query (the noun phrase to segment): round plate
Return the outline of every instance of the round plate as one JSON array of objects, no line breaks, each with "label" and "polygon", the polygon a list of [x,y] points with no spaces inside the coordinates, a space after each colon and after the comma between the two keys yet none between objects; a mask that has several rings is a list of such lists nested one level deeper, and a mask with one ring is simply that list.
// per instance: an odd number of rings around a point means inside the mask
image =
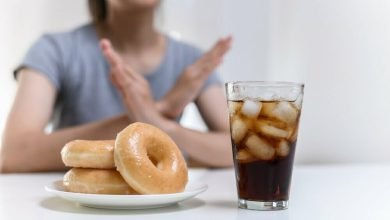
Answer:
[{"label": "round plate", "polygon": [[182,201],[189,199],[203,192],[207,189],[207,185],[202,183],[193,181],[189,181],[184,191],[180,193],[168,194],[140,195],[123,195],[91,194],[75,193],[66,191],[62,184],[62,180],[56,181],[49,185],[45,186],[46,191],[54,194],[66,200],[79,203],[79,204],[84,206],[96,208],[115,209],[143,209],[156,208],[163,207],[175,204]]}]

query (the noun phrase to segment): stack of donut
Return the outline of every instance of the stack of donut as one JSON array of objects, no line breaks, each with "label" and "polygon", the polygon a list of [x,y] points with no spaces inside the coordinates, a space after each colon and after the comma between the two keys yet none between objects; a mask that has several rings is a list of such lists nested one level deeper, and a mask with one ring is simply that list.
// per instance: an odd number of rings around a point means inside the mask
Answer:
[{"label": "stack of donut", "polygon": [[71,192],[94,194],[158,194],[175,193],[183,191],[188,181],[188,176],[187,167],[183,157],[179,149],[172,139],[165,133],[159,129],[151,125],[137,122],[130,125],[120,132],[117,136],[115,140],[98,141],[75,140],[66,144],[61,152],[62,159],[65,165],[72,168],[64,175],[63,184],[66,189]]}]

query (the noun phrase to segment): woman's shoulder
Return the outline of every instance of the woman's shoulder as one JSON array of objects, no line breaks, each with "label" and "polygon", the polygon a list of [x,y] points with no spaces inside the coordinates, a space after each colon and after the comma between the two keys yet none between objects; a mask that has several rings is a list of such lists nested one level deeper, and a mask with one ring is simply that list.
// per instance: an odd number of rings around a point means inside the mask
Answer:
[{"label": "woman's shoulder", "polygon": [[91,39],[94,39],[96,36],[94,28],[92,24],[85,24],[83,25],[67,31],[57,32],[48,32],[43,34],[39,40],[42,41],[50,42],[62,47],[67,48],[73,44],[74,45],[75,44],[91,42]]},{"label": "woman's shoulder", "polygon": [[[61,32],[53,32],[45,33],[32,44],[20,64],[14,72],[15,76],[21,68],[28,67],[36,70],[48,76],[58,88],[60,85],[60,80],[63,76],[64,72],[69,69],[71,65],[76,65],[78,64],[72,61],[79,61],[80,51],[81,50],[85,51],[86,47],[81,45],[85,44],[93,35],[93,26],[89,25],[84,25],[73,29],[73,30]],[[87,54],[94,54],[92,51]]]},{"label": "woman's shoulder", "polygon": [[93,56],[98,47],[97,39],[96,34],[94,27],[90,24],[86,24],[73,29],[68,31],[60,32],[53,32],[45,33],[38,38],[35,42],[30,48],[26,56],[30,58],[38,56],[39,57],[43,57],[53,59],[65,66],[66,66],[76,58],[74,57],[80,56],[81,49],[86,54]]}]

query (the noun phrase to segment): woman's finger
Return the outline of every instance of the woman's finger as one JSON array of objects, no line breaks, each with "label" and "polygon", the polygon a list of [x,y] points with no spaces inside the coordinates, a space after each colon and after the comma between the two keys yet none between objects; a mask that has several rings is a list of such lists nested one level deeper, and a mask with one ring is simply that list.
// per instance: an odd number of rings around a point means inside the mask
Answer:
[{"label": "woman's finger", "polygon": [[201,70],[201,73],[209,74],[210,73],[220,64],[223,58],[223,57],[230,48],[232,39],[231,37],[226,37],[228,38],[223,38],[217,41],[217,43],[207,52],[194,64],[197,69]]},{"label": "woman's finger", "polygon": [[205,75],[209,75],[210,74],[215,70],[217,66],[221,64],[222,60],[223,59],[215,59],[211,61],[202,66],[201,72],[200,73]]},{"label": "woman's finger", "polygon": [[113,84],[117,89],[122,97],[126,97],[126,92],[124,88],[119,81],[116,76],[118,76],[114,74],[110,74],[110,77],[111,81]]},{"label": "woman's finger", "polygon": [[112,69],[114,70],[115,74],[122,75],[117,77],[121,79],[121,80],[126,78],[126,76],[130,77],[133,80],[141,81],[144,78],[127,65],[124,64],[121,57],[120,56],[114,49],[111,44],[109,40],[103,38],[100,42],[101,47],[104,55],[111,66]]},{"label": "woman's finger", "polygon": [[110,73],[109,76],[110,76],[110,80],[114,86],[118,89],[120,88],[119,82],[118,81],[115,75],[116,74]]},{"label": "woman's finger", "polygon": [[222,57],[230,48],[231,46],[232,39],[229,35],[229,37],[223,38],[218,41],[217,42],[205,55],[210,59],[210,58],[213,59]]},{"label": "woman's finger", "polygon": [[126,75],[134,80],[138,80],[139,79],[138,75],[140,75],[130,67],[127,64],[124,68],[124,71]]},{"label": "woman's finger", "polygon": [[108,62],[112,68],[114,68],[122,65],[122,60],[118,53],[116,52],[112,46],[110,41],[107,39],[102,39],[100,42],[100,46],[105,57]]},{"label": "woman's finger", "polygon": [[135,72],[132,69],[127,66],[125,66],[120,56],[114,49],[111,44],[109,40],[105,39],[102,39],[100,43],[103,53],[107,60],[111,66],[114,75],[117,75],[116,79],[119,79],[119,84],[123,84],[130,80],[126,78],[130,77],[134,79]]}]

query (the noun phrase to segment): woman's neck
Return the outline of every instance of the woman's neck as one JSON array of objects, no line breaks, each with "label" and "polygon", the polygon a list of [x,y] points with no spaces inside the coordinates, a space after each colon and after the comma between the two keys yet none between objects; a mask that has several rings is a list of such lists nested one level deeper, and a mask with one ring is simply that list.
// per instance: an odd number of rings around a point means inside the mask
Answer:
[{"label": "woman's neck", "polygon": [[107,38],[111,40],[114,47],[119,51],[124,53],[129,50],[134,51],[143,50],[148,47],[154,46],[158,42],[160,35],[154,28],[154,10],[149,10],[147,11],[136,11],[129,13],[109,11],[108,16],[105,22],[98,26],[98,31],[101,36]]}]

